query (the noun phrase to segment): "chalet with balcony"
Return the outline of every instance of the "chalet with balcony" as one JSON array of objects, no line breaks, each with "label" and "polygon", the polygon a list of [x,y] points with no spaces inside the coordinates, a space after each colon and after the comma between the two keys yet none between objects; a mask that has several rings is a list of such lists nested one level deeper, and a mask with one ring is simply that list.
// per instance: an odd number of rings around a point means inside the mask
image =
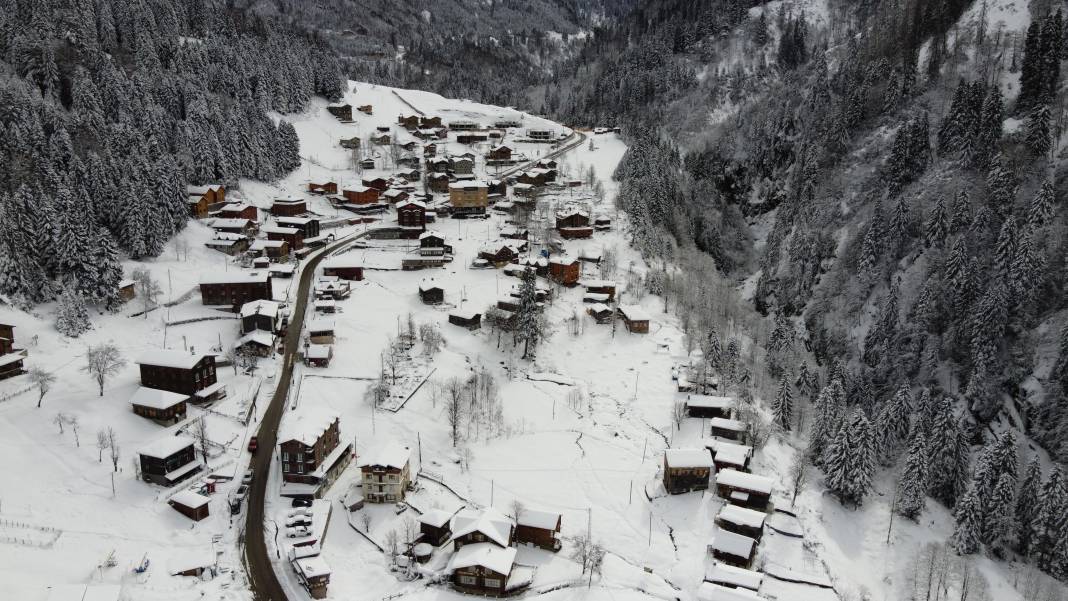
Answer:
[{"label": "chalet with balcony", "polygon": [[187,186],[187,202],[189,207],[190,215],[195,218],[200,218],[207,217],[211,206],[216,204],[225,202],[225,195],[226,191],[224,186],[217,184],[211,184],[203,186]]},{"label": "chalet with balcony", "polygon": [[269,263],[274,262],[286,262],[289,258],[289,243],[283,240],[273,240],[259,239],[251,242],[248,247],[249,252],[254,256],[264,259]]},{"label": "chalet with balcony", "polygon": [[242,324],[240,333],[245,334],[255,331],[261,331],[275,333],[282,331],[282,305],[278,302],[267,300],[258,300],[245,303],[241,306],[240,313]]},{"label": "chalet with balcony", "polygon": [[162,425],[174,425],[185,419],[187,411],[187,403],[189,399],[189,395],[150,388],[142,386],[134,394],[130,400],[133,412],[137,415],[150,419]]},{"label": "chalet with balcony", "polygon": [[[229,306],[235,309],[241,307],[244,303],[259,300],[271,300],[273,295],[270,274],[264,270],[259,272],[222,272],[203,277],[200,282],[200,289],[204,305],[215,306]],[[259,240],[255,243],[265,242]]]},{"label": "chalet with balcony", "polygon": [[271,215],[277,217],[284,217],[301,215],[307,212],[306,199],[294,196],[285,196],[274,199],[270,211]]},{"label": "chalet with balcony", "polygon": [[338,186],[336,182],[327,182],[319,183],[309,182],[308,187],[309,193],[320,195],[336,195],[338,192]]},{"label": "chalet with balcony", "polygon": [[194,447],[194,439],[183,436],[172,436],[168,435],[142,448],[138,452],[140,473],[144,481],[167,487],[173,486],[191,477],[202,470],[204,466],[198,459]]},{"label": "chalet with balcony", "polygon": [[[142,386],[182,394],[188,397],[195,396],[202,391],[218,392],[222,385],[217,386],[217,375],[214,355],[192,353],[178,350],[159,349],[146,352],[139,357],[136,362],[139,366]],[[194,400],[208,400],[198,397]]]},{"label": "chalet with balcony", "polygon": [[420,201],[409,200],[397,205],[397,212],[398,224],[402,231],[402,237],[406,239],[418,239],[421,234],[426,230],[426,218],[427,208],[426,204]]},{"label": "chalet with balcony", "polygon": [[558,538],[561,528],[562,517],[558,513],[528,509],[524,509],[516,519],[515,538],[516,542],[534,545],[550,551],[560,551],[561,543]]},{"label": "chalet with balcony", "polygon": [[255,206],[244,202],[239,203],[227,203],[218,211],[218,217],[225,219],[244,219],[255,223],[258,219],[258,210]]},{"label": "chalet with balcony", "polygon": [[420,255],[425,256],[440,256],[452,253],[452,246],[448,244],[444,236],[436,232],[424,232],[419,236],[420,248]]},{"label": "chalet with balcony", "polygon": [[579,239],[590,238],[593,233],[593,229],[590,225],[589,213],[585,211],[573,208],[557,212],[556,217],[556,228],[561,237],[567,240],[572,239]]},{"label": "chalet with balcony", "polygon": [[304,247],[304,237],[301,229],[274,225],[276,226],[266,226],[261,229],[266,234],[268,240],[286,242],[289,246],[290,251],[297,251]]},{"label": "chalet with balcony", "polygon": [[331,104],[326,107],[328,112],[334,116],[342,122],[349,122],[353,121],[352,106],[348,104],[340,103],[336,104]]},{"label": "chalet with balcony", "polygon": [[365,500],[371,503],[391,503],[404,501],[411,480],[410,463],[410,450],[394,441],[384,446],[364,455],[359,463],[362,477],[362,493]]},{"label": "chalet with balcony", "polygon": [[278,436],[282,471],[282,497],[319,498],[336,479],[351,460],[352,444],[342,445],[340,439],[339,416],[330,410],[319,407],[300,407],[286,415],[279,430]]},{"label": "chalet with balcony", "polygon": [[445,173],[430,173],[427,177],[427,187],[431,192],[440,193],[450,193],[450,177]]},{"label": "chalet with balcony", "polygon": [[400,114],[397,123],[401,126],[410,131],[418,129],[420,125],[420,118],[416,115],[406,115]]},{"label": "chalet with balcony", "polygon": [[359,205],[364,205],[378,202],[381,193],[378,189],[363,185],[347,187],[342,190],[342,195],[348,202]]},{"label": "chalet with balcony", "polygon": [[[321,224],[319,219],[310,217],[281,217],[274,219],[277,225],[284,228],[294,228],[300,230],[304,244],[308,244],[315,240],[319,239],[321,235]],[[292,250],[297,250],[298,247],[291,246]]]},{"label": "chalet with balcony", "polygon": [[664,457],[663,484],[669,494],[679,494],[699,490],[707,490],[713,466],[712,457],[706,449],[666,449]]},{"label": "chalet with balcony", "polygon": [[495,146],[488,151],[485,157],[488,162],[508,162],[512,161],[513,149],[510,147],[504,144]]}]

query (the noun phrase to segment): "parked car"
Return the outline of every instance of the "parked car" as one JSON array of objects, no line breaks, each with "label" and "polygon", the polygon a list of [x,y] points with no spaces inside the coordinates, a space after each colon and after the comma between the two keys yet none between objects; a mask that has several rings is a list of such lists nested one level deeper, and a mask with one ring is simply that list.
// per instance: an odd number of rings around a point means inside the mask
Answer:
[{"label": "parked car", "polygon": [[249,487],[243,483],[234,493],[234,498],[239,502],[243,502],[248,494]]},{"label": "parked car", "polygon": [[306,516],[297,516],[289,518],[285,523],[286,528],[304,527],[310,527],[312,524],[312,519]]},{"label": "parked car", "polygon": [[249,441],[248,446],[248,452],[255,454],[258,446],[258,436],[252,436]]},{"label": "parked car", "polygon": [[291,504],[292,507],[311,507],[312,503],[312,499],[297,498],[293,498]]},{"label": "parked car", "polygon": [[249,485],[253,482],[254,473],[252,469],[249,469],[245,471],[241,482],[245,485]]},{"label": "parked car", "polygon": [[307,527],[300,526],[300,527],[291,528],[287,528],[286,533],[287,538],[300,538],[308,536],[312,533]]}]

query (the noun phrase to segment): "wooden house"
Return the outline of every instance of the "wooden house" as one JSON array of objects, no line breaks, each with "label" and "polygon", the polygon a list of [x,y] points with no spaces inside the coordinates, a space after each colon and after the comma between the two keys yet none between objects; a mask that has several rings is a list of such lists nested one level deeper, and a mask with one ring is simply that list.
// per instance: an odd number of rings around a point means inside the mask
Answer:
[{"label": "wooden house", "polygon": [[0,380],[11,378],[25,373],[24,364],[25,356],[20,352],[16,352],[14,348],[14,326],[6,324],[0,324]]},{"label": "wooden house", "polygon": [[410,198],[410,194],[405,190],[397,188],[391,188],[382,193],[384,200],[395,205],[402,202],[406,201]]},{"label": "wooden house", "polygon": [[350,122],[353,120],[352,107],[350,104],[344,103],[333,104],[327,105],[327,111],[338,119],[343,122]]},{"label": "wooden house", "polygon": [[736,533],[759,541],[762,537],[764,524],[768,514],[764,512],[732,504],[725,504],[720,510],[715,519],[716,524],[720,529]]},{"label": "wooden house", "polygon": [[595,217],[593,222],[595,230],[600,231],[608,231],[612,229],[612,221],[610,217],[602,215],[599,215]]},{"label": "wooden house", "polygon": [[461,308],[450,312],[448,319],[449,323],[455,325],[471,330],[476,330],[480,328],[481,324],[481,314],[471,309],[465,309]]},{"label": "wooden house", "polygon": [[424,141],[440,139],[438,128],[421,128],[412,132],[413,136]]},{"label": "wooden house", "polygon": [[278,433],[280,460],[282,468],[282,495],[290,497],[317,498],[334,482],[351,459],[352,444],[342,445],[340,439],[339,416],[331,410],[320,407],[303,406],[285,416]]},{"label": "wooden house", "polygon": [[551,141],[556,136],[552,130],[538,129],[527,129],[527,138],[533,141],[546,142]]},{"label": "wooden house", "polygon": [[507,196],[507,181],[500,179],[487,179],[488,195],[492,197],[494,196],[503,197]]},{"label": "wooden house", "polygon": [[205,222],[209,227],[217,233],[228,233],[246,237],[254,236],[256,232],[256,223],[246,218],[213,218]]},{"label": "wooden house", "polygon": [[554,159],[549,158],[547,159],[540,159],[536,162],[535,167],[548,170],[556,170],[558,167],[558,162]]},{"label": "wooden house", "polygon": [[517,128],[521,126],[520,121],[514,118],[502,118],[495,121],[493,125],[498,128],[504,129],[513,128]]},{"label": "wooden house", "polygon": [[526,171],[519,173],[516,177],[516,184],[526,184],[535,187],[542,187],[546,183],[543,176],[532,171]]},{"label": "wooden house", "polygon": [[735,400],[731,397],[703,395],[699,394],[688,394],[686,401],[687,416],[697,418],[730,418],[733,409],[735,405]]},{"label": "wooden house", "polygon": [[339,140],[339,145],[343,148],[349,150],[358,150],[362,147],[362,142],[359,136],[358,135],[347,138],[343,138]]},{"label": "wooden house", "polygon": [[401,236],[406,239],[418,239],[421,234],[426,230],[426,218],[427,208],[426,204],[420,201],[410,200],[403,202],[396,207],[397,213],[398,224],[402,231]]},{"label": "wooden house", "polygon": [[746,425],[740,421],[727,418],[717,417],[709,419],[710,436],[736,441],[744,442],[746,431]]},{"label": "wooden house", "polygon": [[397,123],[406,129],[410,131],[418,129],[420,125],[420,118],[416,115],[406,115],[400,114]]},{"label": "wooden house", "polygon": [[509,548],[514,543],[515,526],[512,520],[495,509],[491,507],[480,510],[467,508],[460,510],[453,518],[451,526],[454,549],[458,551],[465,546],[486,543],[502,548]]},{"label": "wooden house", "polygon": [[194,439],[183,436],[166,435],[153,443],[142,448],[138,452],[141,478],[145,481],[168,487],[173,486],[191,477],[203,469],[203,464],[197,460],[197,455],[194,448]]},{"label": "wooden house", "polygon": [[431,509],[419,516],[420,530],[420,540],[436,547],[439,547],[449,540],[452,534],[450,524],[453,514],[449,512],[439,509]]},{"label": "wooden house", "polygon": [[[734,566],[719,562],[715,562],[706,570],[703,587],[707,584],[715,585],[733,593],[723,593],[720,597],[705,595],[699,590],[697,598],[701,601],[755,601],[760,597],[744,595],[746,591],[758,591],[763,582],[764,574],[760,572]],[[725,596],[734,593],[733,597]]]},{"label": "wooden house", "polygon": [[133,412],[137,415],[150,419],[162,425],[173,425],[185,419],[187,411],[187,403],[190,395],[151,388],[142,386],[137,389],[130,400]]},{"label": "wooden house", "polygon": [[381,193],[378,189],[364,185],[347,187],[342,190],[342,195],[348,202],[360,205],[369,204],[378,202]]},{"label": "wooden house", "polygon": [[267,235],[267,239],[273,241],[283,241],[287,243],[290,251],[296,251],[302,249],[304,245],[304,237],[301,229],[286,227],[276,226],[264,226],[261,231]]},{"label": "wooden house", "polygon": [[370,140],[371,144],[378,145],[390,145],[392,138],[388,133],[375,133],[370,136]]},{"label": "wooden house", "polygon": [[168,504],[177,511],[183,515],[194,521],[200,521],[208,517],[210,513],[209,508],[210,498],[206,496],[190,490],[182,490],[175,494],[168,500]]},{"label": "wooden house", "polygon": [[405,169],[400,169],[395,172],[395,176],[411,184],[419,181],[422,176],[417,164],[413,166]]},{"label": "wooden house", "polygon": [[640,307],[636,305],[620,305],[618,308],[619,315],[623,319],[626,329],[632,333],[648,333],[649,329],[650,316]]},{"label": "wooden house", "polygon": [[590,221],[588,213],[584,210],[572,209],[559,211],[556,214],[556,228],[561,237],[565,239],[583,239],[592,237],[593,229],[590,225]]},{"label": "wooden house", "polygon": [[213,238],[205,242],[205,246],[212,249],[230,256],[237,256],[249,250],[251,246],[249,237],[244,235],[225,232],[216,232]]},{"label": "wooden house", "polygon": [[288,261],[289,255],[289,243],[283,240],[272,240],[260,239],[252,242],[248,248],[249,252],[258,257],[265,258],[270,262],[283,262]]},{"label": "wooden house", "polygon": [[281,331],[282,311],[282,304],[269,300],[257,300],[242,304],[240,314],[242,323],[241,328],[242,335],[253,331],[261,331],[276,333]]},{"label": "wooden house", "polygon": [[522,199],[527,199],[536,198],[538,191],[536,187],[527,183],[516,183],[512,186],[513,196]]},{"label": "wooden house", "polygon": [[512,160],[513,149],[511,147],[501,144],[503,145],[498,145],[490,149],[487,153],[485,157],[487,161],[502,162],[507,162]]},{"label": "wooden house", "polygon": [[420,283],[418,288],[420,299],[424,304],[433,305],[444,303],[444,292],[442,287],[436,283],[433,278],[424,278]]},{"label": "wooden house", "polygon": [[498,268],[517,261],[519,256],[519,250],[511,244],[499,242],[490,242],[483,245],[479,250],[478,257],[492,264]]},{"label": "wooden house", "polygon": [[427,175],[427,187],[431,192],[442,193],[450,193],[450,177],[445,173],[431,173]]},{"label": "wooden house", "polygon": [[369,105],[361,105],[357,107],[358,111],[366,115],[373,115],[373,106],[368,104]]},{"label": "wooden house", "polygon": [[474,180],[469,181],[460,181],[452,183],[448,186],[450,197],[450,203],[454,215],[484,215],[488,204],[488,187],[485,182]]},{"label": "wooden house", "polygon": [[485,142],[489,140],[488,134],[484,133],[466,133],[462,134],[458,134],[456,138],[457,143],[461,144],[470,145]]},{"label": "wooden house", "polygon": [[519,515],[516,521],[515,536],[516,542],[534,545],[554,552],[560,550],[561,544],[557,537],[560,532],[562,519],[560,514],[556,513],[529,509],[524,509]]},{"label": "wooden house", "polygon": [[611,322],[613,311],[610,307],[602,303],[595,303],[587,306],[587,313],[599,324],[606,324]]},{"label": "wooden house", "polygon": [[479,124],[476,122],[468,120],[457,120],[449,122],[448,128],[453,131],[469,131],[479,129]]},{"label": "wooden house", "polygon": [[425,256],[439,256],[452,253],[452,247],[446,241],[444,236],[436,232],[424,232],[419,236],[420,248],[420,255]]},{"label": "wooden house", "polygon": [[303,198],[292,196],[287,196],[274,199],[270,211],[271,215],[276,217],[295,216],[303,214],[307,212],[306,202]]},{"label": "wooden house", "polygon": [[307,344],[304,349],[304,360],[306,365],[317,367],[327,367],[332,359],[333,353],[333,347],[330,345],[316,344]]},{"label": "wooden house", "polygon": [[756,552],[757,542],[753,539],[743,535],[721,529],[717,529],[708,545],[708,552],[718,561],[733,566],[747,569],[751,566]]},{"label": "wooden house", "polygon": [[565,286],[574,286],[579,280],[581,268],[580,263],[576,258],[564,255],[557,255],[549,258],[549,278],[553,281]]},{"label": "wooden house", "polygon": [[390,184],[388,179],[381,177],[376,177],[374,178],[366,178],[361,181],[362,185],[376,190],[380,193],[383,192],[389,188]]},{"label": "wooden house", "polygon": [[331,573],[329,565],[321,555],[293,558],[292,564],[298,580],[305,588],[312,599],[323,599],[327,597]]},{"label": "wooden house", "polygon": [[254,223],[259,219],[258,210],[255,206],[244,202],[239,203],[227,203],[218,211],[218,217],[228,219],[244,219]]},{"label": "wooden house", "polygon": [[449,158],[449,170],[451,174],[458,176],[473,174],[475,163],[474,158],[461,155]]},{"label": "wooden house", "polygon": [[370,503],[392,503],[404,501],[411,480],[410,459],[410,450],[395,442],[391,442],[363,456],[358,465],[361,471],[363,498]]},{"label": "wooden house", "polygon": [[276,340],[276,335],[272,332],[260,330],[254,330],[245,334],[235,342],[234,346],[237,352],[245,356],[266,357],[270,357],[275,350]]},{"label": "wooden house", "polygon": [[373,158],[369,157],[363,159],[359,162],[360,168],[366,170],[371,170],[376,168],[376,164]]},{"label": "wooden house", "polygon": [[207,354],[196,354],[184,351],[160,349],[145,352],[136,361],[140,368],[141,386],[181,394],[190,397],[203,390],[213,389],[217,383],[215,356]]},{"label": "wooden house", "polygon": [[510,547],[503,548],[489,543],[479,543],[465,546],[452,555],[446,568],[454,587],[462,592],[486,596],[500,597],[509,593],[508,585],[514,568],[517,549]]},{"label": "wooden house", "polygon": [[[118,285],[118,297],[121,302],[128,302],[136,297],[136,283],[130,279],[121,279]],[[3,347],[4,342],[2,338],[0,338],[0,355],[5,354]],[[5,352],[11,352],[9,350]]]},{"label": "wooden house", "polygon": [[705,446],[712,452],[713,461],[717,471],[728,469],[734,469],[739,471],[748,472],[753,453],[753,447],[717,439],[714,439],[706,442]]},{"label": "wooden house", "polygon": [[604,299],[597,302],[611,302],[615,300],[617,285],[615,281],[609,280],[586,279],[579,282],[579,285],[584,286],[586,294],[599,294],[604,295]]},{"label": "wooden house", "polygon": [[763,510],[767,509],[774,484],[771,478],[730,469],[720,470],[716,475],[716,485],[719,496],[734,504],[754,509]]},{"label": "wooden house", "polygon": [[325,276],[333,276],[344,280],[357,281],[362,281],[364,276],[364,270],[362,262],[354,256],[344,254],[328,258],[323,264],[323,272]]},{"label": "wooden house", "polygon": [[419,117],[419,127],[432,129],[436,128],[440,128],[444,125],[440,116],[428,116],[424,115]]},{"label": "wooden house", "polygon": [[[277,226],[288,228],[295,228],[300,230],[304,244],[308,244],[311,240],[318,239],[321,235],[321,224],[319,218],[307,217],[279,217],[275,219]],[[294,251],[298,248],[290,246]]]},{"label": "wooden house", "polygon": [[331,182],[317,183],[309,182],[308,187],[308,191],[313,194],[324,195],[336,195],[338,192],[338,184],[335,182]]},{"label": "wooden house", "polygon": [[202,218],[208,216],[210,206],[225,202],[225,196],[226,190],[224,186],[217,184],[210,184],[202,186],[187,186],[187,200],[189,207],[191,216],[195,218]]},{"label": "wooden house", "polygon": [[697,490],[707,490],[713,466],[712,457],[706,449],[667,449],[664,454],[663,481],[665,489],[671,494],[679,494]]},{"label": "wooden house", "polygon": [[433,142],[423,144],[423,157],[435,157],[437,152],[437,144]]},{"label": "wooden house", "polygon": [[201,278],[200,289],[203,305],[210,305],[229,306],[236,309],[245,303],[257,300],[272,300],[273,294],[270,273],[262,272],[227,272],[217,273]]},{"label": "wooden house", "polygon": [[333,344],[335,325],[333,319],[323,318],[310,319],[307,325],[309,339],[312,343],[323,344]]}]

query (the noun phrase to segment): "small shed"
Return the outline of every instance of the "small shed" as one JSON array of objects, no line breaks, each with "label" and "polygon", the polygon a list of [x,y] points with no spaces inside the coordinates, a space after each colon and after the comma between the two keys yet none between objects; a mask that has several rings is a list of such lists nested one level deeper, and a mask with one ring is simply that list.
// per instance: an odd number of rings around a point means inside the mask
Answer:
[{"label": "small shed", "polygon": [[708,552],[717,560],[726,564],[741,568],[749,568],[755,555],[757,542],[752,538],[732,532],[723,530],[717,530],[708,545]]},{"label": "small shed", "polygon": [[162,425],[173,425],[185,419],[189,395],[161,390],[142,386],[138,388],[130,400],[133,411],[136,415],[150,419]]},{"label": "small shed", "polygon": [[720,529],[747,536],[758,541],[762,538],[764,522],[767,516],[765,512],[730,504],[722,507],[715,520]]},{"label": "small shed", "polygon": [[753,449],[749,446],[716,439],[706,442],[706,446],[712,453],[715,466],[717,471],[728,469],[734,469],[739,471],[748,472],[749,464],[753,454]]},{"label": "small shed", "polygon": [[307,365],[318,367],[327,367],[332,359],[332,346],[324,344],[308,344],[305,349],[304,358]]},{"label": "small shed", "polygon": [[679,494],[697,490],[707,490],[713,465],[711,456],[706,449],[666,449],[664,456],[664,467],[663,482],[666,490],[671,494]]},{"label": "small shed", "polygon": [[315,599],[321,599],[326,597],[331,573],[330,567],[321,555],[295,558],[292,563],[294,569],[301,584],[307,589],[310,596]]},{"label": "small shed", "polygon": [[709,420],[710,435],[736,441],[744,441],[746,430],[746,425],[742,422],[737,420],[720,417],[714,417]]},{"label": "small shed", "polygon": [[531,544],[554,552],[560,550],[561,544],[557,537],[561,529],[562,517],[557,513],[535,510],[525,509],[519,515],[516,523],[515,538],[517,542]]},{"label": "small shed", "polygon": [[470,330],[475,330],[480,329],[481,323],[481,313],[469,308],[466,309],[462,308],[450,312],[449,317],[449,323],[458,326],[464,327]]},{"label": "small shed", "polygon": [[444,303],[444,292],[442,287],[435,282],[434,278],[424,278],[419,285],[419,294],[420,298],[424,304],[433,305]]},{"label": "small shed", "polygon": [[181,490],[169,499],[168,504],[178,512],[195,521],[199,521],[204,519],[209,516],[209,508],[210,498],[190,490]]},{"label": "small shed", "polygon": [[580,271],[580,263],[577,258],[564,255],[553,256],[549,261],[549,278],[558,283],[565,286],[573,286],[579,281]]},{"label": "small shed", "polygon": [[432,509],[422,514],[419,518],[421,537],[421,541],[428,543],[436,547],[440,546],[446,543],[451,536],[450,520],[454,514],[440,509]]},{"label": "small shed", "polygon": [[716,485],[719,496],[730,501],[731,503],[755,509],[765,510],[770,502],[770,497],[774,487],[774,482],[771,478],[730,469],[725,469],[716,474]]},{"label": "small shed", "polygon": [[764,575],[756,571],[737,567],[723,563],[715,562],[706,570],[704,582],[732,589],[736,589],[740,591],[758,591],[763,581]]},{"label": "small shed", "polygon": [[173,576],[183,576],[202,577],[205,572],[212,572],[216,565],[216,556],[209,547],[181,552],[169,558],[167,562],[167,572]]},{"label": "small shed", "polygon": [[128,302],[136,297],[135,281],[128,279],[122,279],[118,285],[118,295],[120,300],[124,302]]},{"label": "small shed", "polygon": [[628,331],[634,333],[648,333],[649,329],[650,317],[642,308],[636,305],[619,305],[618,311]]},{"label": "small shed", "polygon": [[595,303],[587,306],[587,313],[599,324],[606,324],[611,322],[613,312],[611,308],[602,303]]},{"label": "small shed", "polygon": [[310,342],[318,344],[333,344],[334,340],[334,331],[335,327],[333,319],[319,318],[315,318],[308,321],[307,328]]},{"label": "small shed", "polygon": [[731,397],[694,394],[688,394],[686,401],[687,414],[689,417],[702,418],[730,418],[732,409],[735,405],[735,400]]}]

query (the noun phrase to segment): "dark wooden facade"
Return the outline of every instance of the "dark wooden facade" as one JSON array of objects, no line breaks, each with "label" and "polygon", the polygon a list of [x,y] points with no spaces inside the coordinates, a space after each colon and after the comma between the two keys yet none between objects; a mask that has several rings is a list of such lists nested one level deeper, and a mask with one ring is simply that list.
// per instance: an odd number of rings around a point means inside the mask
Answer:
[{"label": "dark wooden facade", "polygon": [[178,471],[182,468],[196,462],[196,454],[193,443],[190,443],[165,457],[156,457],[142,453],[139,454],[139,461],[141,476],[144,481],[153,483],[163,486],[172,486],[191,477],[201,469],[192,469],[187,472],[183,472],[180,477],[171,480],[166,476]]},{"label": "dark wooden facade", "polygon": [[307,212],[306,201],[302,199],[276,199],[273,203],[270,210],[271,215],[276,216],[296,216]]},{"label": "dark wooden facade", "polygon": [[283,481],[288,482],[311,484],[317,484],[320,480],[310,474],[316,471],[339,444],[339,420],[336,416],[333,421],[310,447],[300,440],[284,440],[280,444]]},{"label": "dark wooden facade", "polygon": [[273,295],[271,281],[269,275],[263,278],[247,278],[228,281],[214,280],[210,282],[201,282],[200,289],[204,305],[219,305],[235,307],[239,307],[245,303],[257,300],[271,300]]},{"label": "dark wooden facade", "polygon": [[342,196],[347,200],[352,203],[360,205],[367,204],[372,204],[379,201],[381,192],[376,188],[365,186],[360,186],[342,190]]},{"label": "dark wooden facade", "polygon": [[507,580],[510,574],[501,574],[481,566],[472,566],[456,569],[452,575],[454,586],[461,591],[476,594],[499,597],[505,595]]},{"label": "dark wooden facade", "polygon": [[203,355],[192,367],[188,368],[171,365],[154,365],[150,363],[139,362],[142,386],[193,396],[197,392],[210,386],[217,382],[215,359],[214,355]]},{"label": "dark wooden facade", "polygon": [[549,260],[549,278],[562,285],[571,286],[577,284],[580,276],[580,262],[576,259],[558,259]]},{"label": "dark wooden facade", "polygon": [[308,190],[310,193],[322,195],[336,195],[338,192],[338,186],[336,182],[331,182],[317,183],[309,182],[308,186]]},{"label": "dark wooden facade", "polygon": [[398,225],[405,230],[401,236],[410,239],[416,239],[426,230],[426,204],[416,201],[405,201],[397,206]]}]

